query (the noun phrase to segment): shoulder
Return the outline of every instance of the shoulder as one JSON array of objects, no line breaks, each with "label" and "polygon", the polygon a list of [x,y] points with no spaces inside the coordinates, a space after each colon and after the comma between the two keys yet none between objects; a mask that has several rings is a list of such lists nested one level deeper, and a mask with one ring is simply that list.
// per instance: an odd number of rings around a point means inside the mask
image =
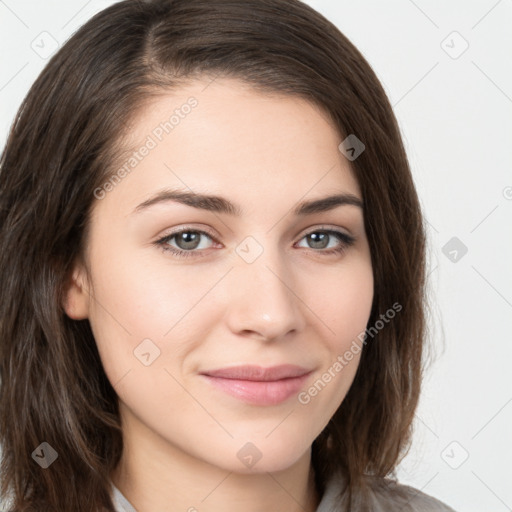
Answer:
[{"label": "shoulder", "polygon": [[[366,476],[367,492],[362,495],[356,492],[351,505],[351,512],[367,510],[374,512],[387,512],[391,511],[410,512],[456,512],[451,507],[437,499],[413,487],[402,484],[395,480],[388,478]],[[338,473],[330,479],[318,508],[316,512],[331,512],[335,510],[342,510],[348,506],[348,500],[346,484],[346,480]]]},{"label": "shoulder", "polygon": [[398,481],[386,478],[368,477],[368,481],[371,492],[371,499],[376,511],[393,510],[400,510],[404,512],[456,512],[451,507],[439,500],[413,487],[399,483]]}]

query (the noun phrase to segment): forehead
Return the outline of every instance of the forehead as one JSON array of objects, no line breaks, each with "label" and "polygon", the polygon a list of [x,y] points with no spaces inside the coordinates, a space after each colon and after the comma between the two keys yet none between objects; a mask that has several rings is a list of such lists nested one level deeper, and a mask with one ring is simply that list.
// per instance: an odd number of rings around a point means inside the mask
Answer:
[{"label": "forehead", "polygon": [[296,96],[260,92],[235,79],[218,79],[211,82],[205,79],[192,81],[187,85],[152,98],[143,105],[132,120],[130,131],[122,142],[124,155],[116,164],[114,171],[124,169],[114,191],[107,194],[109,201],[120,200],[127,202],[142,201],[162,187],[180,188],[184,190],[216,193],[234,198],[238,204],[251,203],[255,198],[264,199],[270,204],[281,204],[288,196],[293,202],[305,197],[335,192],[346,192],[360,197],[359,186],[348,161],[338,150],[341,137],[328,115],[314,104]]}]

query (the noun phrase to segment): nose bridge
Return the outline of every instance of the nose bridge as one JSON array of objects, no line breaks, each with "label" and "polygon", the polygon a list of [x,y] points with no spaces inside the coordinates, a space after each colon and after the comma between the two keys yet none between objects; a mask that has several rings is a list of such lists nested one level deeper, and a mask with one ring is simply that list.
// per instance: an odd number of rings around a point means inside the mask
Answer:
[{"label": "nose bridge", "polygon": [[298,298],[295,293],[292,275],[277,244],[271,243],[272,237],[258,237],[258,241],[250,235],[236,247],[235,270],[233,277],[233,290],[230,294],[228,309],[228,317],[231,329],[236,332],[251,331],[269,340],[286,335],[291,330],[301,330],[303,321]]}]

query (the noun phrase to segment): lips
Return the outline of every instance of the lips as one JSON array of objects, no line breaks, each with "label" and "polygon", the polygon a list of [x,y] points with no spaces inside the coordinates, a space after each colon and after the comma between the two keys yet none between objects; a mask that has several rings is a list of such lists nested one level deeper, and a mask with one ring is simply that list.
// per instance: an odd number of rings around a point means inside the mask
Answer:
[{"label": "lips", "polygon": [[286,364],[267,368],[253,365],[237,366],[206,371],[199,374],[216,388],[245,402],[257,405],[275,405],[283,402],[300,391],[312,370],[294,365]]},{"label": "lips", "polygon": [[299,377],[309,372],[310,370],[298,366],[287,364],[268,368],[252,365],[247,365],[225,368],[203,372],[203,374],[215,377],[230,379],[257,381],[276,381],[281,379]]}]

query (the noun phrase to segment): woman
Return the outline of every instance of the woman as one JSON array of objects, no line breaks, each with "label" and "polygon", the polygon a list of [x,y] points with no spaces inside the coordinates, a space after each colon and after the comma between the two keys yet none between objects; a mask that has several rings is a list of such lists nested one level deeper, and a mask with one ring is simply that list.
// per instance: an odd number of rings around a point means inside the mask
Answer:
[{"label": "woman", "polygon": [[394,115],[375,74],[355,47],[326,19],[298,0],[125,0],[105,9],[83,26],[49,62],[21,106],[1,159],[1,283],[2,288],[0,366],[0,442],[3,448],[1,493],[11,510],[98,511],[193,511],[268,510],[305,511],[452,510],[441,502],[394,480],[394,469],[407,450],[420,390],[425,324],[425,235],[420,207]]}]

